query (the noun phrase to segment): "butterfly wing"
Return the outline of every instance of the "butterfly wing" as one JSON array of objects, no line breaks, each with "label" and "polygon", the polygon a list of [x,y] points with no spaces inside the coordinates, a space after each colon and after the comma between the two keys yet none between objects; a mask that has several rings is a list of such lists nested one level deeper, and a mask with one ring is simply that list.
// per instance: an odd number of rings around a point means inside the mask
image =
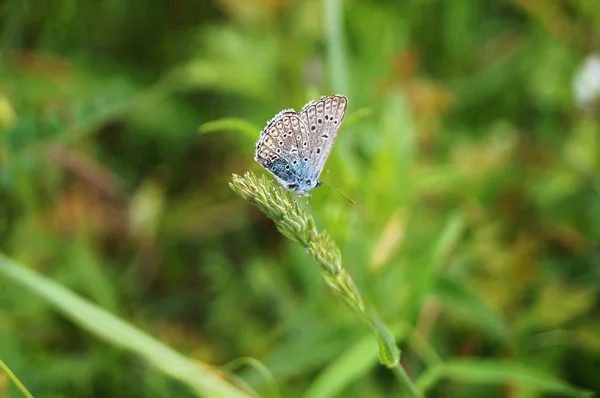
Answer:
[{"label": "butterfly wing", "polygon": [[300,118],[308,129],[309,134],[308,147],[310,152],[309,156],[312,160],[312,164],[315,169],[320,174],[329,156],[346,112],[347,104],[347,98],[342,95],[323,96],[319,101],[312,101],[306,104],[300,113]]},{"label": "butterfly wing", "polygon": [[255,160],[284,183],[289,189],[297,189],[301,182],[305,180],[310,171],[307,167],[308,161],[308,130],[298,114],[292,110],[284,110],[278,114],[270,121],[262,132],[256,146]]}]

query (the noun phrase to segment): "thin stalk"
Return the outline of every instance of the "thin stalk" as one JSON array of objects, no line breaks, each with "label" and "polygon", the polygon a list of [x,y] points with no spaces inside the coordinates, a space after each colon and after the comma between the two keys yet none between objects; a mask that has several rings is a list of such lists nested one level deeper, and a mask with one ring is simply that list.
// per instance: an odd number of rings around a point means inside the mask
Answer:
[{"label": "thin stalk", "polygon": [[327,50],[327,62],[328,78],[331,80],[333,88],[337,93],[348,94],[348,77],[343,28],[343,13],[341,0],[323,0],[324,14],[324,27],[326,36]]},{"label": "thin stalk", "polygon": [[33,398],[33,396],[21,382],[18,378],[4,362],[0,359],[0,368],[7,374],[9,378],[21,392],[25,397],[29,398]]},{"label": "thin stalk", "polygon": [[273,219],[279,231],[284,235],[307,249],[309,255],[321,268],[322,275],[325,281],[344,302],[358,315],[359,319],[369,325],[376,338],[378,343],[380,363],[392,371],[405,391],[409,393],[411,398],[422,398],[422,394],[417,389],[400,364],[400,353],[393,336],[387,327],[380,319],[374,310],[367,307],[351,276],[343,266],[340,250],[335,243],[325,231],[318,231],[315,222],[293,198],[291,194],[268,178],[255,176],[252,172],[248,172],[243,176],[234,175],[230,186],[238,194],[255,205],[269,217]]},{"label": "thin stalk", "polygon": [[390,369],[399,383],[409,394],[410,398],[423,398],[422,394],[417,388],[408,375],[400,362],[400,352],[393,336],[385,324],[384,324],[373,310],[370,314],[370,324],[377,339],[379,346],[379,350],[380,362],[389,369]]},{"label": "thin stalk", "polygon": [[411,398],[423,398],[423,394],[419,391],[406,372],[398,360],[394,366],[388,367],[390,369],[397,380],[402,386],[404,386],[409,393]]}]

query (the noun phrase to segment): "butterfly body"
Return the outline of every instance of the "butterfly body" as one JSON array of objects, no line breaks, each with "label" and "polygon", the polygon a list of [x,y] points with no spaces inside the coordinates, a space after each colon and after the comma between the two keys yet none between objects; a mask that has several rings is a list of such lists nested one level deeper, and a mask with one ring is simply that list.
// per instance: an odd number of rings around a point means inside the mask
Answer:
[{"label": "butterfly body", "polygon": [[308,192],[321,184],[319,177],[328,158],[336,138],[346,110],[347,100],[345,96],[340,95],[324,96],[318,101],[312,101],[306,104],[299,113],[289,109],[282,111],[269,121],[261,134],[256,146],[255,160],[275,176],[286,188],[297,191],[303,195],[308,195]]},{"label": "butterfly body", "polygon": [[[293,157],[283,157],[268,163],[268,170],[278,178],[278,179],[286,188],[304,193],[317,187],[320,183],[318,178],[319,174],[310,164],[301,161],[301,159]],[[291,165],[297,165],[294,167],[287,167]]]}]

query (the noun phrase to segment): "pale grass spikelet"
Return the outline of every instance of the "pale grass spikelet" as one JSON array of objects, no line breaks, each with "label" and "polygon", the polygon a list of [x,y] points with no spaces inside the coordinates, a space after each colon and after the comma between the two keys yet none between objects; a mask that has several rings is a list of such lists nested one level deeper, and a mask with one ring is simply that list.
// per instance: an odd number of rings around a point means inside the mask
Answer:
[{"label": "pale grass spikelet", "polygon": [[326,232],[320,234],[318,242],[310,242],[308,248],[309,253],[322,267],[325,272],[332,275],[336,275],[342,271],[341,258],[340,251],[333,241]]},{"label": "pale grass spikelet", "polygon": [[352,278],[343,266],[340,250],[332,239],[325,231],[319,232],[312,217],[308,215],[293,197],[290,191],[270,179],[263,176],[257,177],[253,172],[248,172],[241,176],[234,174],[230,183],[231,188],[238,194],[255,205],[269,217],[273,219],[279,231],[284,235],[304,247],[312,259],[320,266],[323,278],[332,289],[372,330],[377,340],[381,364],[390,369],[402,386],[409,392],[411,397],[418,398],[423,396],[412,382],[400,364],[400,353],[393,336],[372,309],[366,307],[361,295]]},{"label": "pale grass spikelet", "polygon": [[231,188],[237,193],[254,204],[269,217],[274,220],[279,231],[285,236],[305,247],[310,255],[320,266],[325,280],[332,288],[349,306],[364,316],[365,307],[362,299],[351,277],[342,266],[340,250],[326,232],[318,232],[313,218],[309,216],[293,197],[291,193],[264,176],[258,176],[248,171],[244,176],[234,175],[230,184]]}]

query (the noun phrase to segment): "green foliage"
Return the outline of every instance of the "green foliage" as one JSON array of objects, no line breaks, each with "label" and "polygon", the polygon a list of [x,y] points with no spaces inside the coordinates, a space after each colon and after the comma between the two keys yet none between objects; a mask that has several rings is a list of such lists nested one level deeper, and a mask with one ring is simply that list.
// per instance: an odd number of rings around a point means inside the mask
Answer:
[{"label": "green foliage", "polygon": [[0,368],[15,385],[25,397],[30,398],[32,398],[32,396],[26,388],[16,376],[0,358]]},{"label": "green foliage", "polygon": [[180,380],[200,395],[205,396],[229,398],[241,398],[254,396],[253,394],[245,393],[223,381],[198,365],[174,352],[157,341],[128,325],[112,315],[78,297],[71,292],[11,261],[0,255],[0,272],[14,282],[28,288],[47,302],[55,306],[82,328],[94,334],[111,344],[134,352],[165,374]]},{"label": "green foliage", "polygon": [[321,266],[322,274],[325,281],[354,312],[371,327],[377,341],[379,357],[381,364],[391,369],[398,378],[401,386],[405,387],[412,397],[422,396],[407,376],[399,361],[400,354],[392,335],[373,310],[365,309],[365,304],[349,273],[343,267],[339,249],[326,232],[317,232],[313,219],[300,209],[297,200],[292,199],[290,192],[284,192],[283,187],[276,187],[273,182],[265,178],[257,178],[253,173],[247,173],[242,177],[234,175],[230,185],[234,191],[257,206],[268,216],[274,220],[279,231],[287,237],[306,248],[313,260]]},{"label": "green foliage", "polygon": [[[269,397],[387,397],[401,394],[394,376],[410,378],[429,397],[543,397],[578,396],[600,390],[599,254],[600,230],[600,99],[582,105],[572,85],[586,59],[599,49],[600,1],[247,0],[141,2],[130,0],[93,2],[12,0],[0,3],[0,250],[4,255],[0,275],[0,358],[19,379],[0,372],[0,396],[23,396],[14,380],[18,380],[36,397],[172,397],[215,396],[189,384],[205,380],[245,394]],[[349,111],[322,177],[358,203],[351,206],[325,185],[314,191],[306,212],[251,159],[261,127],[278,111],[336,91],[349,97]],[[378,341],[328,287],[368,316],[382,347],[401,349],[402,376],[376,366]],[[239,192],[273,219],[274,223],[229,189],[231,174],[242,176],[251,169],[250,177],[237,177]],[[193,378],[153,354],[156,348],[192,368]],[[269,190],[243,190],[248,178]],[[111,325],[130,336],[106,332]]]}]

